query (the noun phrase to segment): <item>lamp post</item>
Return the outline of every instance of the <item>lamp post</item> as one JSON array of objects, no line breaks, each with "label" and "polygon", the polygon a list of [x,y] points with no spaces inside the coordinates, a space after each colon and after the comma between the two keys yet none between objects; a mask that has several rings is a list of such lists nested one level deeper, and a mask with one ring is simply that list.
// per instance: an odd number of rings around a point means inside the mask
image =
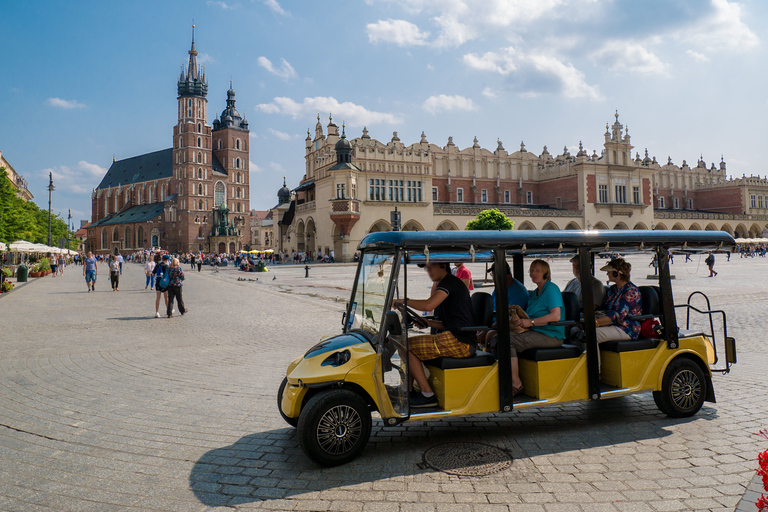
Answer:
[{"label": "lamp post", "polygon": [[70,248],[70,232],[74,230],[72,229],[71,231],[71,209],[68,209],[68,213],[67,234],[67,250],[71,249]]},{"label": "lamp post", "polygon": [[49,209],[48,230],[48,246],[52,246],[51,223],[51,197],[52,193],[55,189],[52,179],[52,172],[49,172],[49,183],[48,187],[49,195],[49,206],[48,211]]}]

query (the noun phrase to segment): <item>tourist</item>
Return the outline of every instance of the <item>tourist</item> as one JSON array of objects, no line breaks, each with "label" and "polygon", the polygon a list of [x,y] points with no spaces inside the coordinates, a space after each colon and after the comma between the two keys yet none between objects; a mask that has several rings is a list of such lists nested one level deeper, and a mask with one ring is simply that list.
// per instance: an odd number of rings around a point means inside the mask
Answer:
[{"label": "tourist", "polygon": [[460,262],[455,264],[456,268],[455,274],[467,287],[470,292],[474,290],[474,287],[470,270],[464,264]]},{"label": "tourist", "polygon": [[168,304],[168,297],[167,288],[161,286],[162,279],[167,272],[169,272],[168,262],[169,256],[163,255],[161,259],[160,254],[155,254],[155,267],[153,272],[155,276],[156,304],[156,318],[160,318],[159,308],[161,296],[165,299],[166,308]]},{"label": "tourist", "polygon": [[641,329],[640,322],[630,317],[642,315],[641,295],[637,286],[630,281],[631,265],[621,258],[616,258],[600,269],[607,272],[608,280],[614,284],[609,288],[603,307],[604,315],[596,318],[596,338],[598,343],[613,340],[637,340]]},{"label": "tourist", "polygon": [[203,253],[200,253],[197,259],[197,271],[200,272],[202,266],[204,255]]},{"label": "tourist", "polygon": [[[583,303],[581,277],[580,264],[579,256],[577,255],[570,259],[572,265],[572,272],[575,277],[567,283],[563,291],[566,292],[572,292],[576,294],[580,305],[583,307]],[[590,279],[593,298],[593,302],[595,309],[599,309],[603,305],[605,294],[605,288],[600,280],[590,274]]]},{"label": "tourist", "polygon": [[122,275],[122,271],[124,259],[122,255],[118,253],[115,259],[118,264],[119,270],[119,274]]},{"label": "tourist", "polygon": [[109,262],[110,275],[110,279],[113,291],[119,291],[119,283],[120,269],[120,265],[117,259],[114,255],[110,255]]},{"label": "tourist", "polygon": [[53,275],[53,277],[57,277],[58,272],[57,258],[53,257],[51,253],[48,253],[47,256],[49,260],[49,263],[51,271]]},{"label": "tourist", "polygon": [[97,279],[98,273],[98,260],[94,257],[92,252],[89,251],[86,258],[84,260],[83,271],[83,275],[87,284],[88,292],[95,291],[95,283]]},{"label": "tourist", "polygon": [[[529,296],[529,292],[522,283],[513,277],[509,264],[506,262],[507,299],[508,307],[516,305],[525,310],[527,306]],[[487,345],[490,341],[497,333],[497,323],[494,321],[490,329],[486,332],[478,331],[477,338],[479,343],[483,343]],[[491,295],[493,306],[493,312],[496,313],[496,288]],[[495,271],[495,262],[487,271],[495,281],[494,273]]]},{"label": "tourist", "polygon": [[167,315],[170,319],[174,311],[173,307],[174,297],[177,300],[180,314],[184,315],[187,311],[184,304],[182,296],[182,281],[185,279],[183,271],[177,258],[173,258],[171,262],[169,283],[168,292]]},{"label": "tourist", "polygon": [[561,291],[551,280],[551,272],[549,264],[545,260],[538,259],[531,262],[529,273],[532,282],[538,287],[530,291],[526,311],[528,318],[516,319],[511,327],[528,329],[520,333],[510,332],[510,346],[512,373],[513,396],[523,393],[523,384],[519,373],[518,352],[534,348],[554,348],[562,346],[565,339],[565,327],[548,325],[551,322],[563,322],[565,318],[564,304]]},{"label": "tourist", "polygon": [[196,263],[194,254],[192,254],[189,256],[189,260],[191,265],[191,270],[194,271]]},{"label": "tourist", "polygon": [[155,266],[155,262],[152,258],[147,258],[144,267],[146,279],[145,290],[148,288],[153,290],[155,285],[155,276],[153,272]]},{"label": "tourist", "polygon": [[705,263],[708,267],[709,271],[710,272],[708,277],[713,277],[718,275],[718,272],[714,271],[715,257],[711,250],[710,250],[706,259],[705,258]]}]

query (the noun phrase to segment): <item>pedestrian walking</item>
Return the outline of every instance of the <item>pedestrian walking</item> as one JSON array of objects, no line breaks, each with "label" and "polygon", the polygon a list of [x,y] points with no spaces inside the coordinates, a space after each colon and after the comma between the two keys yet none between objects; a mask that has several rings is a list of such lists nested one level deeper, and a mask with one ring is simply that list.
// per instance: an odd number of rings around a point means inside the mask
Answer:
[{"label": "pedestrian walking", "polygon": [[118,253],[115,259],[118,264],[119,270],[119,274],[122,275],[122,272],[124,259],[122,255]]},{"label": "pedestrian walking", "polygon": [[86,258],[84,260],[83,273],[88,289],[88,293],[95,290],[95,283],[97,279],[98,273],[98,260],[94,257],[92,252],[89,251]]},{"label": "pedestrian walking", "polygon": [[155,276],[153,272],[155,267],[155,261],[149,258],[148,258],[144,265],[146,280],[145,287],[145,291],[148,287],[150,289],[154,289],[155,283]]},{"label": "pedestrian walking", "polygon": [[119,286],[120,266],[115,255],[110,255],[109,263],[110,275],[110,279],[113,291],[119,291]]},{"label": "pedestrian walking", "polygon": [[198,256],[197,261],[197,271],[200,273],[202,265],[204,256],[202,253]]},{"label": "pedestrian walking", "polygon": [[714,271],[715,257],[714,255],[710,250],[707,257],[705,260],[705,264],[707,264],[710,273],[708,277],[713,277],[718,275],[718,272]]},{"label": "pedestrian walking", "polygon": [[174,298],[177,301],[180,314],[184,315],[187,311],[183,302],[182,293],[183,280],[185,279],[183,271],[177,258],[172,258],[169,274],[168,300],[167,309],[167,314],[168,318],[172,318],[174,310],[173,308]]},{"label": "pedestrian walking", "polygon": [[190,254],[191,270],[193,270],[194,272],[196,264],[196,259],[194,254],[192,254],[191,256]]},{"label": "pedestrian walking", "polygon": [[155,254],[155,261],[156,264],[154,269],[156,297],[156,318],[160,318],[159,308],[161,297],[165,299],[166,308],[168,304],[168,289],[167,287],[170,281],[170,275],[167,280],[164,278],[168,275],[169,269],[168,262],[169,258],[168,255],[163,255],[161,259],[160,254]]},{"label": "pedestrian walking", "polygon": [[58,274],[58,267],[57,262],[58,262],[57,258],[50,253],[48,253],[47,256],[49,260],[49,263],[51,271],[55,278]]}]

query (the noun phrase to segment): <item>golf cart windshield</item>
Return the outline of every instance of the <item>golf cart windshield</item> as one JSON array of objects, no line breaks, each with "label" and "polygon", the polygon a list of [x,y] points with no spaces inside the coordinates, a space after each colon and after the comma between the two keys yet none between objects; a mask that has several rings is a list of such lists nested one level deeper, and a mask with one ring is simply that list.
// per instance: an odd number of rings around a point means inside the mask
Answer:
[{"label": "golf cart windshield", "polygon": [[395,259],[393,252],[375,253],[364,253],[359,269],[357,279],[350,304],[348,322],[347,326],[348,330],[361,330],[371,335],[372,339],[377,340],[385,308],[385,303]]}]

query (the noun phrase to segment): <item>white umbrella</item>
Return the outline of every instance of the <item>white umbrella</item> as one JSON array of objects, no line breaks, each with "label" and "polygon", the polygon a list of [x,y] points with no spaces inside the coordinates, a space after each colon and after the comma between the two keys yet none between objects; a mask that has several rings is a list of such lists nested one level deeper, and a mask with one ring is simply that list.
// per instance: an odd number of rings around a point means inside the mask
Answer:
[{"label": "white umbrella", "polygon": [[7,248],[6,244],[5,244],[1,242],[0,243],[0,251],[5,251]]}]

